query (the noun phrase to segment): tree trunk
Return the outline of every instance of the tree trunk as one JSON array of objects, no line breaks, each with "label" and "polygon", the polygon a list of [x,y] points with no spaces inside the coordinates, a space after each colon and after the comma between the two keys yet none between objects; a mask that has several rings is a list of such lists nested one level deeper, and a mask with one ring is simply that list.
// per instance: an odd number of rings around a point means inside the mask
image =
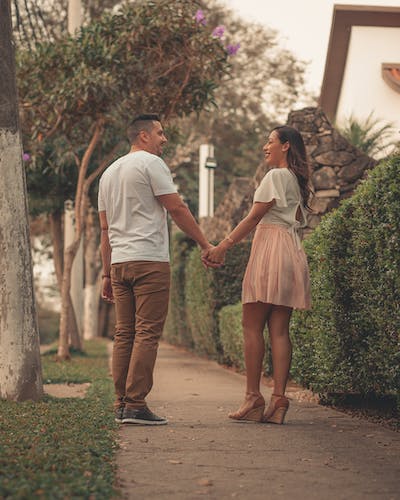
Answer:
[{"label": "tree trunk", "polygon": [[99,251],[99,226],[97,222],[97,212],[90,206],[87,215],[85,229],[85,269],[84,312],[83,339],[91,339],[98,336],[98,321],[99,313],[100,285],[99,274],[101,267],[101,261]]},{"label": "tree trunk", "polygon": [[86,218],[87,204],[87,195],[91,183],[103,167],[103,162],[86,180],[86,175],[90,159],[100,140],[104,130],[104,118],[100,117],[97,121],[94,127],[93,135],[80,163],[75,198],[75,226],[74,231],[75,235],[73,243],[68,246],[64,251],[64,264],[62,285],[61,292],[61,308],[58,359],[62,360],[71,358],[68,347],[68,306],[70,298],[72,267],[74,259],[78,251],[84,228]]},{"label": "tree trunk", "polygon": [[29,233],[25,177],[22,161],[22,149],[18,121],[18,110],[15,77],[15,63],[12,45],[10,4],[9,0],[0,0],[0,189],[0,397],[18,401],[30,399],[39,400],[43,394],[39,345],[39,337],[33,288],[32,262]]},{"label": "tree trunk", "polygon": [[68,316],[67,325],[69,344],[75,351],[83,351],[82,341],[80,336],[76,318],[76,313],[75,315],[72,299],[69,293]]},{"label": "tree trunk", "polygon": [[69,311],[71,304],[70,292],[71,282],[71,274],[73,261],[78,249],[80,241],[78,238],[74,243],[64,250],[64,265],[61,292],[61,306],[60,323],[59,342],[57,356],[58,360],[65,360],[70,359],[69,344],[68,345],[69,337],[68,325]]},{"label": "tree trunk", "polygon": [[[50,214],[49,218],[50,220],[50,225],[53,247],[53,256],[55,271],[59,288],[61,294],[63,271],[63,241],[62,218],[62,212],[55,212]],[[68,310],[67,327],[69,342],[71,346],[78,350],[82,350],[82,346],[79,334],[74,310],[71,299],[68,301]]]}]

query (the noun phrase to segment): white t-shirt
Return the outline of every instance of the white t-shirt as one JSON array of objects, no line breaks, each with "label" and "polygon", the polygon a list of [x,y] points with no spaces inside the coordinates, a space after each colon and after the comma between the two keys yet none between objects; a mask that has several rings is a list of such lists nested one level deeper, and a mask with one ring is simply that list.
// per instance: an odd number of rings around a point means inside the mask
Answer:
[{"label": "white t-shirt", "polygon": [[[302,227],[306,225],[307,214],[304,208],[298,182],[295,174],[287,168],[274,168],[269,170],[262,180],[254,195],[254,202],[262,202],[266,203],[275,199],[275,204],[266,213],[260,222],[268,224],[276,224],[289,227]],[[303,220],[302,224],[296,220],[296,211],[300,205]]]},{"label": "white t-shirt", "polygon": [[169,248],[167,218],[167,211],[155,197],[160,195],[176,193],[177,189],[174,185],[169,168],[161,158],[145,151],[137,151],[126,155],[118,159],[106,169],[100,180],[98,198],[98,211],[106,211],[109,239],[112,252],[111,259],[111,264],[132,261],[146,261],[169,262]]}]

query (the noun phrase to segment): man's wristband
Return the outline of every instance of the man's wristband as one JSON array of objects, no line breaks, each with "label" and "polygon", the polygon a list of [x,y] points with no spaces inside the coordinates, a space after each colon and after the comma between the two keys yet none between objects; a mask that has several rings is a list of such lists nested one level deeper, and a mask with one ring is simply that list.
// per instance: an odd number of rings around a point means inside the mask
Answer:
[{"label": "man's wristband", "polygon": [[102,275],[102,279],[107,278],[109,278],[110,280],[110,275]]}]

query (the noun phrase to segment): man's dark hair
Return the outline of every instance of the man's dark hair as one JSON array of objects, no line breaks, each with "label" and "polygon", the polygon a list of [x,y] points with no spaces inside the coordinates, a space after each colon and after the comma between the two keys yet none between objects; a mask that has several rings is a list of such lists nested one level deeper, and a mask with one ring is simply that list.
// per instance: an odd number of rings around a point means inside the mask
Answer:
[{"label": "man's dark hair", "polygon": [[134,119],[130,124],[127,129],[127,136],[131,144],[135,142],[141,131],[146,130],[144,131],[151,132],[155,121],[160,121],[159,115],[155,114],[141,114],[134,118]]}]

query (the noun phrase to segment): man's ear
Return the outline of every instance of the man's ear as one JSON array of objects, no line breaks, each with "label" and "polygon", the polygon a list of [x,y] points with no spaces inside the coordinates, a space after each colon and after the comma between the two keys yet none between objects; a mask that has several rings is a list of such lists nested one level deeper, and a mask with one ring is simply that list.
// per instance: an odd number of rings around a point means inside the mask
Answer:
[{"label": "man's ear", "polygon": [[140,138],[143,142],[147,142],[148,140],[149,135],[147,131],[146,130],[142,130],[139,132],[139,136]]}]

